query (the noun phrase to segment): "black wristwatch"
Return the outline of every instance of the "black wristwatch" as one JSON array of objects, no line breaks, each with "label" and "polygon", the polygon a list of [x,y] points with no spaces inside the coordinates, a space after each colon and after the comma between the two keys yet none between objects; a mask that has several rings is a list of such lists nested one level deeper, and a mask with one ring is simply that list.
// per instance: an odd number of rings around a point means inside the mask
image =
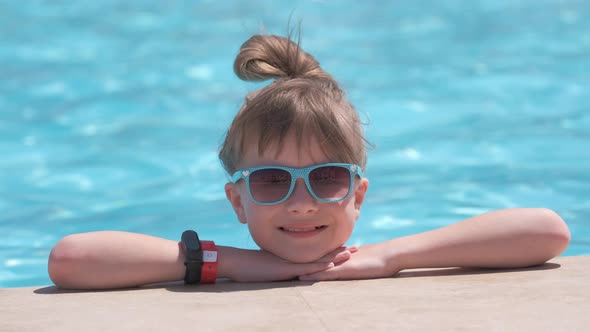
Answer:
[{"label": "black wristwatch", "polygon": [[182,233],[181,240],[185,248],[185,261],[184,263],[186,267],[185,277],[184,280],[185,284],[198,284],[201,279],[201,273],[203,262],[203,253],[198,235],[195,231],[191,230],[187,230]]}]

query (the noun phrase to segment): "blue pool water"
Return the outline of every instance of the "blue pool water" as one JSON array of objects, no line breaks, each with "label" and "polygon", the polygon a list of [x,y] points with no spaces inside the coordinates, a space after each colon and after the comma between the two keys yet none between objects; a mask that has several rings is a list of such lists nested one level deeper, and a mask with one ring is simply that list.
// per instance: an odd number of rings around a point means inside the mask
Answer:
[{"label": "blue pool water", "polygon": [[244,226],[238,223],[224,197],[223,188],[226,178],[216,158],[217,146],[246,93],[261,85],[241,82],[232,73],[232,63],[240,44],[263,27],[270,33],[285,34],[289,19],[302,22],[303,47],[318,58],[324,69],[338,79],[365,120],[367,136],[376,146],[370,153],[367,174],[371,181],[367,202],[350,243],[368,243],[436,228],[488,210],[520,206],[554,208],[568,223],[574,237],[565,255],[590,254],[590,109],[590,2],[580,0],[397,1],[372,4],[355,1],[129,1],[78,1],[66,6],[47,1],[0,1],[0,182],[0,288],[50,284],[46,270],[49,250],[61,237],[72,233],[109,229],[140,232],[176,240],[185,228],[197,228],[204,237],[225,245],[255,248]]}]

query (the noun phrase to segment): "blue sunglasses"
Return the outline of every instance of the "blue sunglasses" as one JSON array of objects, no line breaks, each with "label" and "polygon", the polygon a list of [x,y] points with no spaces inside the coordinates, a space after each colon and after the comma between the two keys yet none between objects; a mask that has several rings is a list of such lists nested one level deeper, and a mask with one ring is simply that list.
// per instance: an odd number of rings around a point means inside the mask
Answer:
[{"label": "blue sunglasses", "polygon": [[293,192],[297,178],[303,178],[309,193],[317,200],[321,202],[339,202],[345,200],[351,194],[355,176],[363,177],[361,167],[355,164],[337,163],[324,163],[302,168],[296,168],[277,166],[264,166],[242,169],[235,172],[231,178],[231,182],[235,183],[242,179],[245,180],[249,195],[253,202],[262,205],[270,205],[279,204],[287,200]]}]

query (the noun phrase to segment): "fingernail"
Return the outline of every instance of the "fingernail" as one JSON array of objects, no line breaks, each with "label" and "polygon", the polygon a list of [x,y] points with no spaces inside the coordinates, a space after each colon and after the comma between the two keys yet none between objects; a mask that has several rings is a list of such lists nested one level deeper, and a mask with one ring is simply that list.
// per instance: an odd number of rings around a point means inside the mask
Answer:
[{"label": "fingernail", "polygon": [[336,265],[332,262],[331,262],[328,264],[328,268],[332,268]]},{"label": "fingernail", "polygon": [[351,251],[347,249],[347,250],[341,253],[341,254],[343,257],[344,258],[348,257],[353,254],[352,253]]}]

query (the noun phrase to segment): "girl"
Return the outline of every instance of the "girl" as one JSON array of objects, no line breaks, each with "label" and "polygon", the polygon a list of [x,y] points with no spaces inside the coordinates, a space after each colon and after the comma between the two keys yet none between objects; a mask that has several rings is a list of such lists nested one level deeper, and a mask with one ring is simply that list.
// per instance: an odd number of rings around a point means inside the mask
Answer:
[{"label": "girl", "polygon": [[[345,247],[360,213],[369,184],[363,173],[366,163],[366,144],[358,114],[348,102],[335,80],[320,68],[318,62],[289,39],[270,35],[255,35],[243,44],[234,64],[234,71],[243,80],[274,80],[271,84],[250,94],[230,126],[219,154],[220,159],[231,180],[225,186],[225,193],[240,222],[247,225],[254,240],[262,250],[247,250],[230,247],[206,248],[207,256],[195,246],[195,239],[181,242],[127,232],[98,232],[70,235],[57,242],[49,257],[49,276],[58,287],[77,289],[98,289],[126,287],[186,279],[192,273],[206,273],[208,278],[222,277],[237,281],[246,281],[358,279],[388,277],[408,268],[465,267],[516,268],[541,264],[565,251],[570,239],[569,231],[563,220],[553,211],[539,208],[501,210],[480,215],[440,229],[369,245]],[[217,272],[205,271],[203,266],[215,267]],[[215,261],[202,263],[206,256]]]}]

